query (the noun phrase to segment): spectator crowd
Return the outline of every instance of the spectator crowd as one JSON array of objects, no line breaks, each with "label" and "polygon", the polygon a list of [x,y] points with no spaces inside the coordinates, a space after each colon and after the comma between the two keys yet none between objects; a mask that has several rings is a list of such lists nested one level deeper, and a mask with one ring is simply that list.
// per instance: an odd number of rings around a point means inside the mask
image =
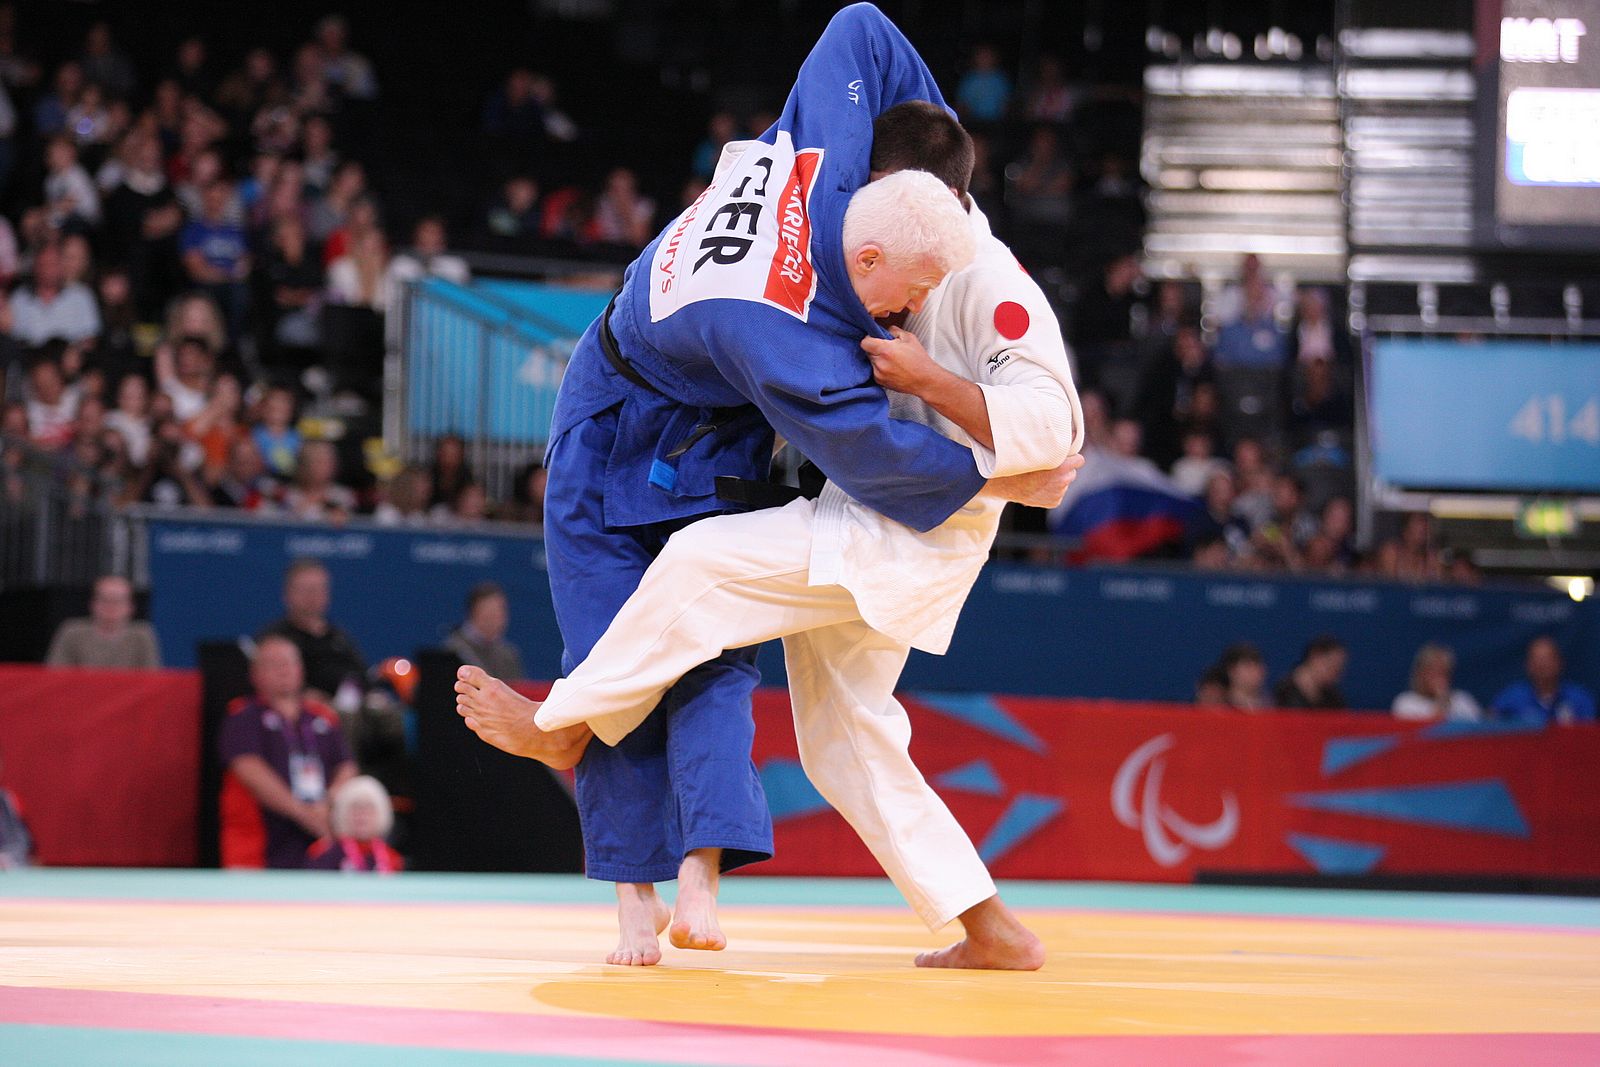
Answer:
[{"label": "spectator crowd", "polygon": [[[1497,721],[1533,727],[1554,724],[1594,723],[1598,717],[1594,690],[1566,676],[1562,651],[1553,637],[1541,635],[1528,642],[1523,678],[1508,682],[1484,708],[1472,694],[1454,686],[1455,653],[1445,645],[1432,642],[1420,646],[1414,657],[1409,687],[1394,698],[1390,710],[1398,720]],[[1257,713],[1270,709],[1332,711],[1349,709],[1340,686],[1349,663],[1346,645],[1331,635],[1319,635],[1307,643],[1299,661],[1269,689],[1268,668],[1260,648],[1249,642],[1232,643],[1196,682],[1195,705]]]},{"label": "spectator crowd", "polygon": [[[320,415],[333,397],[375,402],[385,315],[405,282],[427,275],[468,280],[442,215],[413,217],[400,251],[374,175],[349,146],[379,98],[381,80],[340,16],[324,17],[287,57],[256,47],[227,68],[199,35],[178,42],[167,63],[135,64],[106,23],[92,25],[75,54],[48,69],[17,53],[19,8],[0,5],[0,36],[14,43],[0,70],[0,116],[12,112],[5,202],[22,206],[0,222],[0,331],[0,509],[49,493],[77,512],[133,504],[269,511],[309,521],[367,515],[387,524],[541,520],[543,471],[531,464],[514,479],[508,500],[489,498],[459,437],[438,440],[432,464],[412,466],[366,451]],[[1363,555],[1355,545],[1350,344],[1329,293],[1271,277],[1256,257],[1244,257],[1236,284],[1202,302],[1192,286],[1143,279],[1137,249],[1143,217],[1135,164],[1140,129],[1137,92],[1071,78],[1060,59],[1044,54],[1019,78],[994,46],[976,46],[951,95],[978,148],[972,195],[1058,301],[1085,395],[1089,451],[1149,463],[1196,506],[1183,538],[1140,550],[1209,568],[1367,574],[1417,580],[1474,579],[1469,560],[1440,551],[1427,519],[1416,517]],[[644,175],[615,165],[592,190],[558,166],[583,134],[548,75],[519,66],[489,90],[477,119],[496,185],[479,217],[463,228],[486,247],[613,249],[625,260],[704,187],[726,142],[762,132],[775,116],[759,107],[715,110],[682,172],[648,175],[652,188],[682,187],[677,198],[646,195]],[[1013,527],[1043,533],[1051,520],[1014,509]]]},{"label": "spectator crowd", "polygon": [[341,410],[363,412],[377,399],[384,317],[405,282],[428,275],[465,282],[467,265],[450,251],[443,218],[413,218],[398,249],[375,182],[342,140],[362,127],[380,90],[372,64],[350,46],[346,21],[328,15],[288,58],[253,48],[230,70],[216,63],[203,36],[182,40],[166,65],[136,65],[104,22],[94,23],[74,54],[48,69],[15,50],[28,9],[0,4],[0,200],[11,208],[0,224],[0,511],[45,498],[64,500],[74,513],[132,504],[276,510],[303,517],[337,517],[381,505],[393,462],[366,463],[328,428],[306,432],[307,402],[344,402]]}]

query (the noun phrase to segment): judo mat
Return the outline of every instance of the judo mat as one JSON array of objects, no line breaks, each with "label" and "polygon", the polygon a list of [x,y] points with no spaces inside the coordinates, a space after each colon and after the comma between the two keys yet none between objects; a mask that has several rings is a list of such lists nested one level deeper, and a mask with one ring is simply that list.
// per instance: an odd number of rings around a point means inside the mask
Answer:
[{"label": "judo mat", "polygon": [[1383,1067],[1600,1064],[1600,903],[1592,900],[1088,883],[1012,883],[1002,892],[1049,945],[1048,963],[1037,974],[915,970],[912,955],[952,938],[926,932],[885,882],[735,877],[724,881],[724,953],[666,950],[661,966],[633,970],[601,963],[615,939],[609,887],[574,877],[412,874],[387,879],[317,873],[40,869],[0,874],[0,1065],[382,1064],[391,1067],[448,1065],[840,1065],[1069,1064],[1075,1067],[1211,1067],[1225,1064]]}]

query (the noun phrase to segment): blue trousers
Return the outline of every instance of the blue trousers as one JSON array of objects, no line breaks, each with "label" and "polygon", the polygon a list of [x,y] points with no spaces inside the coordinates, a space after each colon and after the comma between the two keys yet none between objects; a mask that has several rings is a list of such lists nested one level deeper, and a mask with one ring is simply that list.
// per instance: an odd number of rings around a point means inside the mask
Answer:
[{"label": "blue trousers", "polygon": [[[598,880],[645,883],[675,879],[683,856],[692,849],[723,848],[723,870],[772,857],[772,820],[751,755],[754,731],[750,696],[759,679],[754,648],[731,651],[685,675],[646,722],[615,747],[592,741],[576,770],[577,800],[585,845],[587,876]],[[554,607],[565,646],[562,668],[569,672],[586,657],[671,534],[692,519],[641,527],[607,528],[602,514],[607,462],[617,433],[618,408],[576,424],[551,443],[545,509],[545,541]]]}]

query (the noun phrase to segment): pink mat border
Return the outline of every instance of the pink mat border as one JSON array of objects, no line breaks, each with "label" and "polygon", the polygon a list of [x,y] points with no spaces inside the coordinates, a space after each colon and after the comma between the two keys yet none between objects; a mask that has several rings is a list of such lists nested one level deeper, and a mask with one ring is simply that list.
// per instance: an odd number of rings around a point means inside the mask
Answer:
[{"label": "pink mat border", "polygon": [[0,986],[0,1024],[27,1024],[292,1040],[309,1040],[536,1055],[652,1061],[720,1067],[812,1067],[819,1062],[895,1067],[1069,1063],[1076,1067],[1223,1067],[1241,1064],[1281,1064],[1296,1067],[1409,1067],[1429,1062],[1461,1067],[1504,1067],[1509,1064],[1537,1064],[1541,1067],[1591,1067],[1600,1062],[1600,1034],[1502,1034],[1075,1036],[960,1038],[661,1023],[602,1016],[556,1016],[228,999],[176,995]]}]

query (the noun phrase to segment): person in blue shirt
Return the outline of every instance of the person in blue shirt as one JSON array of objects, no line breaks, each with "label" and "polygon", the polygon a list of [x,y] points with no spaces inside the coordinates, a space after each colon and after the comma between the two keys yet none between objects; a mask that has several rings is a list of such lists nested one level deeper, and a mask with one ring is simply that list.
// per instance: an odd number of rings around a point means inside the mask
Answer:
[{"label": "person in blue shirt", "polygon": [[228,318],[230,335],[237,336],[242,326],[248,299],[247,279],[251,268],[251,258],[246,234],[239,222],[230,215],[232,188],[226,181],[218,180],[205,187],[202,196],[202,214],[188,222],[181,231],[179,240],[183,264],[191,280],[210,294],[223,308]]},{"label": "person in blue shirt", "polygon": [[260,422],[250,432],[269,471],[279,478],[291,478],[297,469],[300,450],[303,443],[301,435],[295,425],[295,396],[289,388],[279,385],[268,389],[262,401]]},{"label": "person in blue shirt", "polygon": [[1520,723],[1565,724],[1596,721],[1596,702],[1594,694],[1581,685],[1562,679],[1564,665],[1560,648],[1551,636],[1538,636],[1528,645],[1525,662],[1526,680],[1511,683],[1494,698],[1490,711],[1496,719]]},{"label": "person in blue shirt", "polygon": [[[859,342],[889,335],[874,318],[917,307],[951,268],[926,234],[940,212],[953,212],[952,233],[969,234],[965,216],[942,182],[916,171],[873,183],[887,197],[898,187],[932,183],[919,214],[900,219],[893,232],[851,242],[845,211],[868,178],[873,120],[890,106],[913,99],[944,103],[930,73],[901,33],[871,5],[857,3],[836,15],[803,65],[780,118],[757,140],[728,145],[710,186],[630,264],[615,302],[579,339],[560,389],[547,457],[546,556],[567,671],[585,658],[672,533],[694,519],[733,510],[717,497],[719,475],[756,483],[769,477],[775,434],[790,442],[854,499],[909,527],[932,530],[982,491],[1028,502],[1061,494],[1065,471],[985,481],[968,449],[924,426],[893,419]],[[714,916],[719,873],[772,855],[770,814],[750,755],[754,728],[749,699],[759,677],[752,648],[731,651],[685,675],[646,723],[616,746],[587,745],[587,727],[543,735],[521,707],[470,726],[496,746],[559,766],[572,751],[589,877],[617,882],[623,936],[613,963],[655,963],[647,949],[669,918],[651,883],[679,878],[672,938],[680,948],[718,949],[726,944]]]},{"label": "person in blue shirt", "polygon": [[981,45],[974,49],[972,68],[964,74],[957,86],[956,101],[961,118],[968,123],[991,124],[1004,120],[1010,102],[1012,87],[1010,79],[1000,67],[998,52],[991,46]]}]

